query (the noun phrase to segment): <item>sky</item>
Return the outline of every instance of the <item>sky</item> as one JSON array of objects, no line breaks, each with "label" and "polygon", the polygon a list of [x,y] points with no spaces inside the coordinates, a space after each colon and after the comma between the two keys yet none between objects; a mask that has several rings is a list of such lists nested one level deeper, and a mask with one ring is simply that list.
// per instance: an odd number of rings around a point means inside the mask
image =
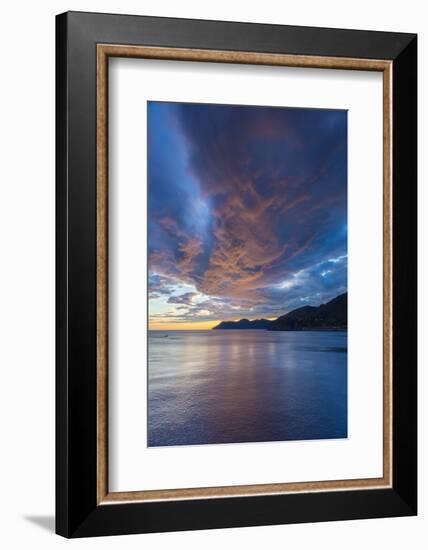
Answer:
[{"label": "sky", "polygon": [[347,290],[347,111],[334,110],[159,102],[149,101],[148,106],[148,262],[149,276],[149,326],[150,330],[209,329],[222,320],[273,318],[304,305],[320,305]]}]

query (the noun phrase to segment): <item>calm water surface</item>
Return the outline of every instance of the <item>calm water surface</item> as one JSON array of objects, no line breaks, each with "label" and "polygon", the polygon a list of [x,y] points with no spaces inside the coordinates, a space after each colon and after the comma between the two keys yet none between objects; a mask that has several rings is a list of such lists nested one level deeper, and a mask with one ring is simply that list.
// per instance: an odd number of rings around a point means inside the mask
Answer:
[{"label": "calm water surface", "polygon": [[149,331],[148,413],[148,446],[182,445],[338,438],[347,437],[347,332],[272,332],[261,330],[222,330],[216,331]]}]

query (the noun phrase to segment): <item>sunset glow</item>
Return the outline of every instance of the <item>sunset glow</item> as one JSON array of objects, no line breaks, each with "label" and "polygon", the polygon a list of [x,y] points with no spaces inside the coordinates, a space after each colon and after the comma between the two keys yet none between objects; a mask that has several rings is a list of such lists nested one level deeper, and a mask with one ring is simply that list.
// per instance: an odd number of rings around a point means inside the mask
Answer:
[{"label": "sunset glow", "polygon": [[174,322],[167,321],[163,322],[149,322],[149,330],[206,330],[210,330],[220,322],[218,319],[213,321],[187,322],[186,321]]},{"label": "sunset glow", "polygon": [[221,320],[273,318],[306,304],[319,305],[347,290],[347,111],[330,110],[148,102],[148,164],[149,330],[209,330]]}]

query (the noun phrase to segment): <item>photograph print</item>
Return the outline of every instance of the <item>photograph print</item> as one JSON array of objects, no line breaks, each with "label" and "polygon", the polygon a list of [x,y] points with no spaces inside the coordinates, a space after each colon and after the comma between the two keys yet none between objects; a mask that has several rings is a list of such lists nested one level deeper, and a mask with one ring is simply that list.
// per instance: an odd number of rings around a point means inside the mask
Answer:
[{"label": "photograph print", "polygon": [[148,447],[338,439],[348,437],[347,396],[347,110],[148,101],[147,106],[148,157]]}]

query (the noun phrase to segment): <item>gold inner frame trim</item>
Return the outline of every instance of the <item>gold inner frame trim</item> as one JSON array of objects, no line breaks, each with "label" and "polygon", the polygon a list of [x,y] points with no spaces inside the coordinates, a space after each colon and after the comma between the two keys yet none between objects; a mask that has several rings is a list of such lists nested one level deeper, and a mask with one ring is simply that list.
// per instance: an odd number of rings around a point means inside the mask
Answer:
[{"label": "gold inner frame trim", "polygon": [[[114,503],[232,497],[257,495],[383,488],[392,486],[392,420],[393,416],[392,389],[392,62],[381,60],[245,52],[156,47],[97,44],[97,258],[97,504],[102,505]],[[375,71],[383,72],[383,477],[377,478],[283,483],[232,486],[119,492],[109,492],[108,483],[108,61],[109,57],[120,57],[226,63]]]}]

